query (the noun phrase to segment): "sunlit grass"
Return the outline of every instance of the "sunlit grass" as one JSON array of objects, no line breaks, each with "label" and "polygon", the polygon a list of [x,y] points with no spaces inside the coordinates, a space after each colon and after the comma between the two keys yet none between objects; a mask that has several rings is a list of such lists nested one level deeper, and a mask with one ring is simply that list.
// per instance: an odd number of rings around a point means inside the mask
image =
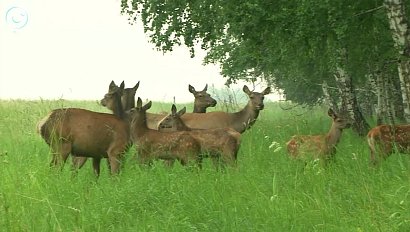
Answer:
[{"label": "sunlit grass", "polygon": [[[102,161],[102,172],[99,180],[93,175],[90,161],[76,175],[71,171],[69,163],[60,171],[49,167],[50,156],[48,147],[36,132],[36,123],[52,109],[62,107],[79,107],[102,112],[109,112],[96,102],[46,101],[0,101],[0,230],[5,231],[409,231],[410,227],[410,156],[394,154],[377,168],[368,167],[369,152],[364,138],[357,137],[350,129],[345,131],[339,145],[335,161],[325,168],[312,161],[306,164],[289,159],[286,154],[285,143],[294,134],[315,134],[327,132],[331,122],[326,113],[327,109],[318,107],[311,110],[299,108],[285,111],[276,103],[267,104],[255,125],[243,134],[238,159],[238,166],[218,173],[207,160],[202,170],[189,169],[176,164],[171,170],[158,161],[152,168],[139,167],[133,158],[135,150],[130,150],[121,173],[116,177],[110,176],[106,163]],[[154,103],[152,111],[157,112],[170,108],[170,103]]]}]

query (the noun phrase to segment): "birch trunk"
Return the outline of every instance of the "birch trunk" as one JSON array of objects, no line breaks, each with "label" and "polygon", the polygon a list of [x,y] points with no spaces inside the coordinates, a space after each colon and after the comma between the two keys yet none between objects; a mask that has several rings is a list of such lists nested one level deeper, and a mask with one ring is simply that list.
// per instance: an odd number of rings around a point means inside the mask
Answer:
[{"label": "birch trunk", "polygon": [[374,89],[377,97],[377,104],[375,108],[376,114],[376,119],[377,125],[381,125],[384,121],[385,115],[385,110],[384,91],[385,93],[384,88],[381,74],[379,73],[378,73],[371,77],[370,81],[372,86],[372,89]]},{"label": "birch trunk", "polygon": [[324,96],[325,100],[325,104],[329,106],[329,108],[333,109],[334,111],[339,112],[339,110],[336,102],[334,101],[329,92],[329,88],[326,81],[323,81],[322,85],[322,89]]},{"label": "birch trunk", "polygon": [[359,96],[356,95],[356,97],[358,97],[363,100],[361,100],[359,106],[362,111],[362,113],[365,117],[369,117],[373,115],[374,109],[374,99],[375,95],[372,86],[371,80],[373,79],[372,75],[366,75],[368,81],[366,81],[364,89],[360,91],[361,95]]},{"label": "birch trunk", "polygon": [[404,109],[404,116],[407,122],[410,122],[410,60],[410,40],[409,27],[407,19],[405,13],[405,9],[403,0],[384,0],[384,3],[391,30],[396,49],[398,50],[399,55],[398,72],[399,74],[401,91]]},{"label": "birch trunk", "polygon": [[342,68],[338,67],[336,71],[335,77],[336,81],[339,85],[339,89],[342,100],[341,110],[347,112],[352,120],[353,120],[352,129],[361,136],[366,136],[369,129],[369,125],[365,120],[358,106],[352,83],[352,78],[347,75],[346,71]]},{"label": "birch trunk", "polygon": [[384,104],[383,105],[385,109],[385,122],[386,122],[392,125],[395,125],[395,120],[394,103],[392,91],[393,89],[393,84],[390,78],[384,76],[380,76],[381,82],[382,87]]}]

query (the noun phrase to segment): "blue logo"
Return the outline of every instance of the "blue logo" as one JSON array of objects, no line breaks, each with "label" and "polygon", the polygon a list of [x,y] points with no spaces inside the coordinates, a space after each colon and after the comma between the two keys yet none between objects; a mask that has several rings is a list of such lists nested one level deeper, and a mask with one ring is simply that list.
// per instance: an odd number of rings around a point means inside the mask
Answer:
[{"label": "blue logo", "polygon": [[7,23],[12,29],[17,30],[24,28],[27,25],[28,21],[28,14],[26,10],[22,8],[18,7],[11,7],[6,13],[6,21]]}]

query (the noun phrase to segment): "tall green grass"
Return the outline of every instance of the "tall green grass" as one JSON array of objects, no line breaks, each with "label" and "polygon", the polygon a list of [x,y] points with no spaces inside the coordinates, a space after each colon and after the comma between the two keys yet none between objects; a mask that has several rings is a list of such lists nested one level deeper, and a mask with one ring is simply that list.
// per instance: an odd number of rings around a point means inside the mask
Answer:
[{"label": "tall green grass", "polygon": [[[345,131],[338,147],[335,162],[324,168],[313,161],[306,164],[289,159],[285,150],[285,143],[293,134],[312,134],[325,133],[329,129],[330,121],[324,108],[307,109],[297,108],[285,111],[276,103],[268,103],[254,126],[243,134],[238,160],[238,166],[218,173],[207,160],[202,171],[183,167],[178,164],[169,170],[159,161],[151,168],[138,167],[134,159],[135,148],[129,151],[121,173],[113,178],[109,173],[106,162],[102,162],[102,175],[97,179],[93,174],[90,161],[76,174],[71,171],[69,163],[60,171],[49,167],[50,157],[49,148],[36,132],[36,123],[52,109],[62,107],[80,107],[103,112],[108,111],[94,102],[72,102],[62,101],[0,101],[0,231],[7,231],[410,231],[410,160],[408,155],[394,154],[375,169],[368,166],[369,154],[365,139],[357,136],[350,130]],[[169,110],[170,104],[154,103],[154,111]],[[189,105],[188,112],[193,108]]]}]

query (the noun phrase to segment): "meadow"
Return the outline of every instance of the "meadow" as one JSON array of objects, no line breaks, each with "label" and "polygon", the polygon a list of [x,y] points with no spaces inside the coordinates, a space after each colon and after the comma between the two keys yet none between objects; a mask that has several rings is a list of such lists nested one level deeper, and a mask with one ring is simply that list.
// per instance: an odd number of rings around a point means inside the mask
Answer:
[{"label": "meadow", "polygon": [[[76,174],[70,170],[70,159],[61,171],[49,166],[51,157],[47,145],[36,132],[36,123],[52,109],[62,107],[79,107],[104,112],[109,112],[94,101],[38,101],[2,100],[0,104],[0,231],[345,231],[410,231],[410,156],[403,154],[395,154],[375,168],[369,166],[369,151],[365,139],[354,134],[351,129],[345,130],[338,148],[335,161],[325,168],[314,161],[304,163],[292,160],[286,154],[285,143],[293,134],[311,134],[326,133],[330,127],[331,121],[323,107],[308,109],[300,107],[284,111],[278,103],[267,103],[254,126],[243,134],[241,147],[238,156],[238,166],[221,171],[215,170],[210,162],[206,161],[203,169],[187,168],[178,164],[171,168],[165,168],[162,162],[156,162],[151,168],[141,167],[135,163],[135,149],[131,148],[127,154],[121,173],[115,177],[110,175],[105,161],[102,162],[101,176],[97,179],[93,173],[90,161]],[[151,111],[169,111],[170,104],[154,102]],[[192,111],[192,105],[188,105],[188,112]]]}]

